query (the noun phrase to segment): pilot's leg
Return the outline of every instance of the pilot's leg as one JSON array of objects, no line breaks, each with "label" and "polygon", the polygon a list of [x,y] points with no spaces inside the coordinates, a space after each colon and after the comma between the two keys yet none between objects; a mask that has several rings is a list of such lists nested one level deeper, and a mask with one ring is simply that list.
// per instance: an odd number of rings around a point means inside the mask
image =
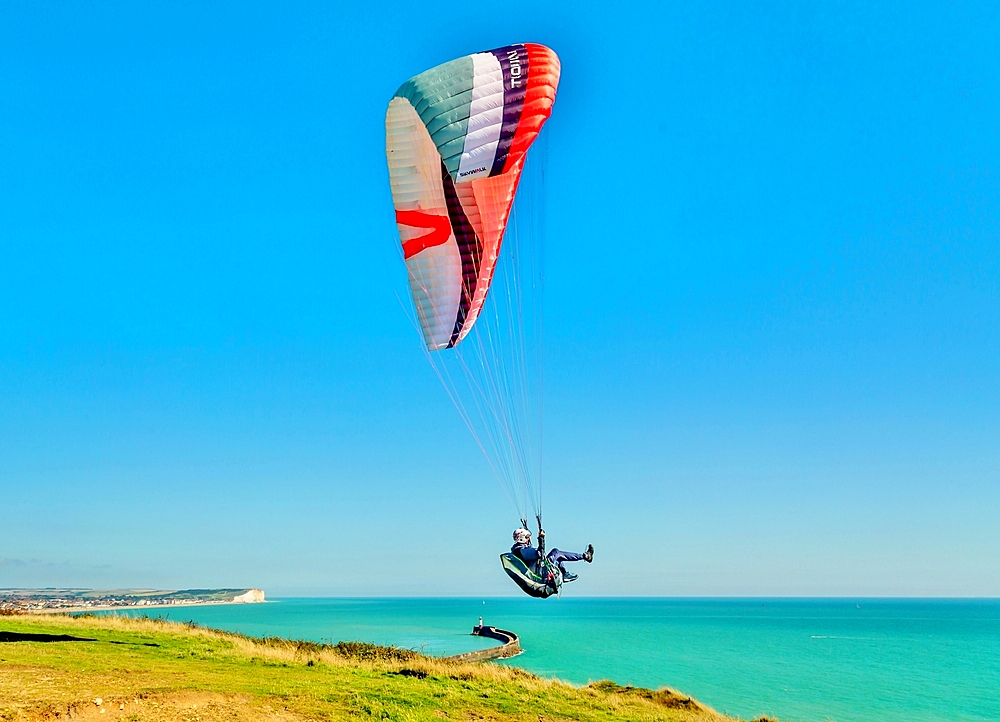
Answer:
[{"label": "pilot's leg", "polygon": [[561,571],[565,574],[566,570],[562,563],[569,562],[580,561],[584,559],[584,555],[578,553],[562,551],[556,548],[554,548],[548,553],[547,558],[552,562],[558,565]]}]

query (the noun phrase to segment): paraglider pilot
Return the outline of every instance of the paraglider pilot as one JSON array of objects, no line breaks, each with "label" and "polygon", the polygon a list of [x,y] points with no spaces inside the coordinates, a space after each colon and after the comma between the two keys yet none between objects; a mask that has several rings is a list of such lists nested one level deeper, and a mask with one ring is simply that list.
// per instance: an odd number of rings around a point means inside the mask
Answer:
[{"label": "paraglider pilot", "polygon": [[559,566],[564,582],[572,582],[579,576],[565,569],[564,562],[570,562],[581,561],[592,562],[594,553],[593,545],[589,545],[584,553],[567,552],[554,548],[546,555],[545,550],[545,532],[540,527],[538,535],[538,545],[537,549],[531,546],[531,533],[527,528],[521,527],[513,532],[514,544],[511,548],[511,553],[532,567],[544,556],[550,562]]}]

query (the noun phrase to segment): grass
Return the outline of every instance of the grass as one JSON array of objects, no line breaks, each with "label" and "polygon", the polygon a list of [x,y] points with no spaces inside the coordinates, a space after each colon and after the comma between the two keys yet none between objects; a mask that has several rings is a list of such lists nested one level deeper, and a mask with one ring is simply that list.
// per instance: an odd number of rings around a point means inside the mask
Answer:
[{"label": "grass", "polygon": [[20,635],[67,635],[92,641],[0,641],[0,720],[183,720],[193,722],[220,720],[516,720],[543,722],[559,720],[717,722],[732,720],[669,688],[656,691],[601,682],[580,688],[501,665],[451,663],[406,650],[359,643],[325,645],[274,638],[259,639],[167,621],[114,616],[0,615],[0,638],[15,639]]}]

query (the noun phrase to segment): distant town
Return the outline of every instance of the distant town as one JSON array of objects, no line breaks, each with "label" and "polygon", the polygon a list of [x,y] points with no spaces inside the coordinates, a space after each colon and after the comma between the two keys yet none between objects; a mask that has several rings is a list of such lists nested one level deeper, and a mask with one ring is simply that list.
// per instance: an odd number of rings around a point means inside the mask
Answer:
[{"label": "distant town", "polygon": [[104,590],[48,588],[44,589],[0,589],[0,613],[25,612],[44,613],[94,611],[123,608],[154,608],[214,604],[231,604],[265,602],[265,595],[262,589],[205,589],[171,590],[127,589]]}]

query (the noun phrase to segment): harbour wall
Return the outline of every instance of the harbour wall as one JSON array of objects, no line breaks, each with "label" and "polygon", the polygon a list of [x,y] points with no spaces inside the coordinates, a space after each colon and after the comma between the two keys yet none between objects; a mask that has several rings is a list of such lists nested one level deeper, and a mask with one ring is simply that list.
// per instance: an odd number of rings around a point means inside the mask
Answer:
[{"label": "harbour wall", "polygon": [[512,657],[522,652],[518,637],[515,633],[490,626],[478,625],[472,631],[472,635],[491,638],[501,642],[500,646],[482,650],[478,650],[444,658],[446,661],[461,662],[479,662]]}]

